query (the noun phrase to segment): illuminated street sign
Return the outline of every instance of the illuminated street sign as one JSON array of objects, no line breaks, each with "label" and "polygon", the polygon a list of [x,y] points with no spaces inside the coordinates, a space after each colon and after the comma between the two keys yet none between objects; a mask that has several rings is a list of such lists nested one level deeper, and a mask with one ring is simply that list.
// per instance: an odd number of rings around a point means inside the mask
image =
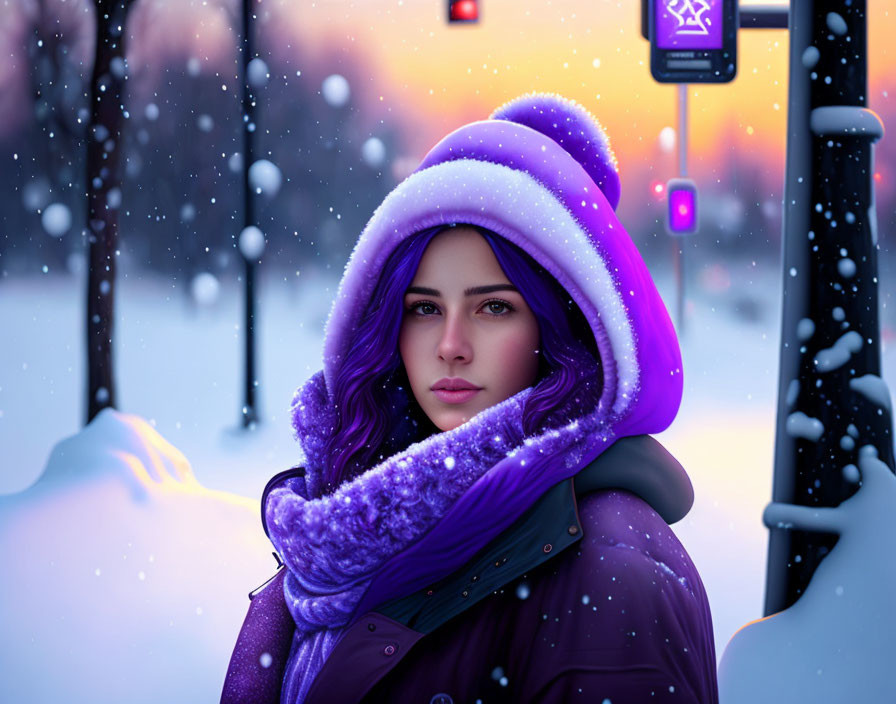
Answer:
[{"label": "illuminated street sign", "polygon": [[686,83],[710,83],[731,81],[735,77],[738,18],[737,0],[649,0],[649,36],[651,44],[651,73],[657,82]]}]

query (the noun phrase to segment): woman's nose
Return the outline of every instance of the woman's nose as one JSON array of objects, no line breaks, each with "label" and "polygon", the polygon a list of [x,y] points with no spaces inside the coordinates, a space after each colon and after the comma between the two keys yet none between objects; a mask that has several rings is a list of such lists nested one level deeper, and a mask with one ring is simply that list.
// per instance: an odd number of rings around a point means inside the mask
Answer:
[{"label": "woman's nose", "polygon": [[461,315],[447,315],[437,350],[438,356],[445,361],[452,361],[459,360],[469,362],[472,358],[472,346],[465,322]]}]

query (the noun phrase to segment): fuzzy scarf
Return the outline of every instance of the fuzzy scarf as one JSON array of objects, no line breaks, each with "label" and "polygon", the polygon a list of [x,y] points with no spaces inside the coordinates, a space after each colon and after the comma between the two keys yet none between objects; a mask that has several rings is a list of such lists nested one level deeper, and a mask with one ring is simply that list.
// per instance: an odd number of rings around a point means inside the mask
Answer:
[{"label": "fuzzy scarf", "polygon": [[411,593],[453,572],[533,505],[549,487],[572,476],[613,442],[612,423],[598,408],[561,427],[524,439],[521,420],[524,404],[533,389],[529,388],[478,414],[456,429],[436,434],[393,455],[322,497],[325,442],[336,425],[336,416],[328,397],[321,371],[297,391],[293,403],[293,425],[305,455],[305,478],[293,479],[269,492],[265,510],[271,540],[289,569],[283,586],[287,605],[297,625],[281,692],[281,704],[301,704],[340,636],[356,618],[386,601]]}]

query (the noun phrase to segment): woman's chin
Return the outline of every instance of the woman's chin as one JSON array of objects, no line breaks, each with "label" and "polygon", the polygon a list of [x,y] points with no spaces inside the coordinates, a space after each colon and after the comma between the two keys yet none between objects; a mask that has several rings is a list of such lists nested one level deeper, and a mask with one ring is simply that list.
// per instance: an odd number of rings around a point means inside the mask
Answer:
[{"label": "woman's chin", "polygon": [[454,429],[465,423],[485,409],[478,407],[472,408],[463,408],[451,409],[438,414],[435,419],[434,424],[443,432]]},{"label": "woman's chin", "polygon": [[441,432],[445,432],[453,430],[463,424],[466,420],[440,420],[436,425]]}]

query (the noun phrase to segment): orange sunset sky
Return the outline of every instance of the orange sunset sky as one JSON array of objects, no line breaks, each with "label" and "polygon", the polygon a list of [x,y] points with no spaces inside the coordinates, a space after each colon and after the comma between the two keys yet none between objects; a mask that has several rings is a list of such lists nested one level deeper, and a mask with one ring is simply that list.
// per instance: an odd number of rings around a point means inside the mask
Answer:
[{"label": "orange sunset sky", "polygon": [[[276,0],[265,3],[273,20],[304,43],[302,54],[318,55],[328,51],[361,52],[370,60],[370,83],[364,87],[364,101],[378,104],[380,113],[401,113],[417,124],[413,142],[420,155],[440,137],[466,121],[481,119],[503,102],[528,91],[554,91],[583,103],[607,128],[623,173],[629,160],[649,158],[656,153],[656,139],[663,126],[676,126],[676,87],[655,83],[649,73],[648,43],[640,36],[640,2],[588,0],[480,0],[480,22],[475,25],[447,25],[445,3],[434,0],[331,0],[309,3]],[[738,139],[751,151],[761,150],[783,166],[786,112],[788,43],[786,30],[741,30],[739,37],[738,77],[730,84],[693,86],[690,92],[690,158],[698,163]],[[890,48],[896,27],[889,0],[868,0],[870,108],[881,110],[896,69],[896,52]]]},{"label": "orange sunset sky", "polygon": [[[480,23],[448,25],[446,0],[259,0],[259,51],[268,57],[275,73],[291,69],[289,80],[304,80],[317,87],[326,75],[345,72],[351,81],[353,102],[362,107],[372,136],[383,123],[399,120],[406,134],[406,161],[414,165],[439,138],[467,121],[482,119],[503,102],[529,91],[552,91],[581,102],[602,122],[609,134],[625,184],[627,170],[650,169],[662,180],[676,174],[674,155],[659,151],[658,136],[664,126],[676,126],[676,87],[657,84],[649,74],[648,43],[640,36],[640,2],[636,0],[479,0]],[[690,170],[724,177],[725,152],[733,147],[754,154],[771,173],[783,173],[787,88],[788,37],[786,30],[740,30],[738,76],[731,84],[690,87]],[[235,84],[235,38],[232,26],[239,0],[140,0],[129,19],[128,58],[132,72],[195,56],[210,71]],[[896,50],[891,48],[896,31],[892,0],[868,0],[869,67],[869,106],[885,118],[893,112],[888,103],[896,68]],[[0,69],[0,84],[9,105],[28,105],[27,85],[14,31],[0,29],[0,41],[10,57]],[[2,0],[0,14],[8,17],[18,2]],[[136,111],[148,97],[132,96]]]}]

